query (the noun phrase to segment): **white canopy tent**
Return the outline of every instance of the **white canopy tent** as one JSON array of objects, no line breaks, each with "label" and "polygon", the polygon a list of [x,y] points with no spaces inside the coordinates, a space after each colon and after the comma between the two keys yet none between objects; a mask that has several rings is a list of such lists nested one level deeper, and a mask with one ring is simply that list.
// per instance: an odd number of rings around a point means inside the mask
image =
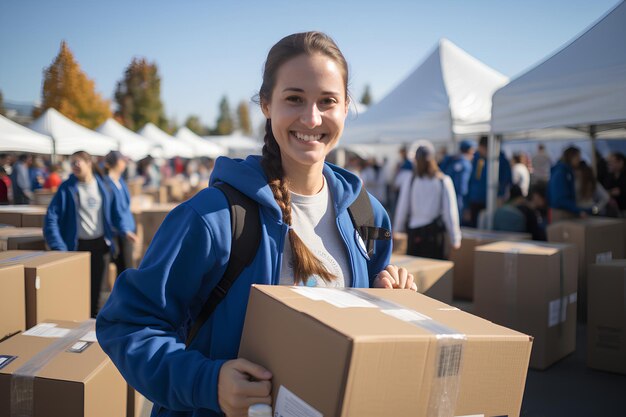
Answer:
[{"label": "white canopy tent", "polygon": [[43,154],[52,154],[52,139],[48,136],[43,135],[33,131],[0,115],[0,151],[25,152]]},{"label": "white canopy tent", "polygon": [[622,2],[591,27],[555,54],[529,70],[496,92],[493,97],[492,128],[489,153],[490,157],[488,199],[489,220],[495,210],[497,182],[497,177],[491,174],[498,171],[496,154],[500,147],[500,139],[511,140],[537,129],[553,129],[566,128],[586,132],[592,140],[604,136],[609,137],[615,134],[610,130],[626,128],[626,3]]},{"label": "white canopy tent", "polygon": [[455,136],[480,134],[490,132],[491,98],[494,91],[507,83],[507,78],[470,55],[448,40],[442,38],[438,45],[420,66],[379,102],[369,107],[367,111],[356,118],[348,117],[341,145],[372,143],[407,143],[422,139],[438,142],[450,143],[455,141]]},{"label": "white canopy tent", "polygon": [[207,136],[203,138],[228,150],[227,156],[234,158],[244,158],[251,154],[260,154],[262,149],[263,144],[255,139],[236,133],[230,135],[214,136]]},{"label": "white canopy tent", "polygon": [[158,145],[128,129],[113,119],[110,118],[96,129],[98,132],[118,140],[120,144],[120,152],[126,156],[136,161],[141,159],[149,155],[156,157],[161,157],[162,151]]},{"label": "white canopy tent", "polygon": [[176,139],[160,129],[152,123],[148,123],[138,132],[140,135],[157,145],[161,146],[163,151],[163,157],[168,158],[173,158],[177,156],[185,158],[191,158],[195,157],[194,150],[188,145]]},{"label": "white canopy tent", "polygon": [[53,154],[65,155],[69,155],[82,150],[94,155],[101,156],[105,155],[112,150],[118,149],[118,143],[114,139],[89,129],[74,122],[63,115],[53,108],[49,108],[37,119],[29,125],[32,130],[51,137],[53,141]]},{"label": "white canopy tent", "polygon": [[196,156],[201,157],[201,156],[216,159],[218,156],[227,154],[227,150],[216,143],[211,142],[202,138],[186,127],[182,127],[177,132],[175,136],[178,140],[190,145],[194,150]]}]

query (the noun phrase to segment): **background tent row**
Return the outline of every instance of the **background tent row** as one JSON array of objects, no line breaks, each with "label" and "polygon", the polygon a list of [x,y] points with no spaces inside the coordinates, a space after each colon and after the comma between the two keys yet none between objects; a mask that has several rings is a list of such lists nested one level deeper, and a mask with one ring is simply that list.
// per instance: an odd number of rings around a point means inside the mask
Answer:
[{"label": "background tent row", "polygon": [[405,79],[380,101],[355,118],[349,117],[346,124],[342,145],[382,143],[407,143],[419,140],[428,140],[435,143],[454,143],[457,137],[471,135],[488,134],[490,130],[491,98],[494,92],[507,83],[508,78],[470,55],[447,39],[441,39],[434,51]]},{"label": "background tent row", "polygon": [[26,152],[53,155],[69,155],[77,151],[83,150],[95,156],[103,156],[112,150],[119,150],[133,160],[138,160],[150,155],[157,158],[172,158],[178,156],[186,158],[203,157],[216,158],[221,155],[240,156],[244,153],[259,153],[262,145],[253,139],[236,134],[225,136],[203,138],[184,127],[179,129],[175,136],[171,136],[154,125],[150,123],[143,127],[138,134],[126,128],[113,119],[109,119],[95,130],[91,130],[72,121],[51,107],[27,127],[18,124],[0,115],[0,152]]},{"label": "background tent row", "polygon": [[593,142],[597,138],[626,138],[626,3],[622,2],[590,28],[558,52],[521,75],[493,95],[492,130],[490,141],[488,220],[492,218],[496,204],[497,175],[491,175],[497,171],[497,156],[502,140],[514,140],[535,130],[541,133],[559,131],[584,132]]}]

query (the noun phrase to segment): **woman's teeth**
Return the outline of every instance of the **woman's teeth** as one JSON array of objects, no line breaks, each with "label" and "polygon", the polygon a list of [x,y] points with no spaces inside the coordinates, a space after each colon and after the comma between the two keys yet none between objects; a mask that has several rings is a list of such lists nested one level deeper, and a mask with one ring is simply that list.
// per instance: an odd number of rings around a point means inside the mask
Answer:
[{"label": "woman's teeth", "polygon": [[294,132],[294,136],[298,139],[307,142],[315,141],[319,141],[322,137],[323,136],[322,134],[312,135],[308,135],[297,132]]}]

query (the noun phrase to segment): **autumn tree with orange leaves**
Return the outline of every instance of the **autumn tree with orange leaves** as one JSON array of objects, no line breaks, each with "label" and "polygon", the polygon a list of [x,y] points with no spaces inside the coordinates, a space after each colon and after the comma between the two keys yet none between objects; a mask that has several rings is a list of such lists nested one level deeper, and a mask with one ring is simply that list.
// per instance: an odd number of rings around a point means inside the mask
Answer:
[{"label": "autumn tree with orange leaves", "polygon": [[88,128],[95,128],[111,117],[110,102],[102,98],[95,90],[95,84],[81,69],[65,41],[63,41],[58,54],[51,65],[45,69],[43,74],[44,78],[42,96],[42,104],[38,111],[42,112],[49,108],[54,108],[70,119]]}]

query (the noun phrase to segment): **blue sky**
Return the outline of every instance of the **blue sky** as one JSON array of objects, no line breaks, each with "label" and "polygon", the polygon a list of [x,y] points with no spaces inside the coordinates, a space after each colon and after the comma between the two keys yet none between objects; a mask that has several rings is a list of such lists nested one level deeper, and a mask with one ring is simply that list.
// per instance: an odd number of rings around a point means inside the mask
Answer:
[{"label": "blue sky", "polygon": [[250,100],[260,85],[262,66],[268,50],[277,40],[290,33],[309,30],[321,30],[334,37],[349,62],[351,71],[350,87],[353,97],[359,99],[366,84],[370,84],[375,101],[381,98],[413,70],[433,49],[440,37],[446,37],[470,54],[509,77],[516,76],[553,53],[614,7],[621,0],[528,0],[508,1],[486,0],[405,0],[401,1],[339,0],[300,1],[296,0],[233,1],[93,0],[1,0],[0,5],[0,88],[6,101],[31,102],[41,99],[42,69],[51,63],[58,51],[61,40],[66,40],[82,68],[96,84],[96,90],[111,100],[117,82],[134,56],[144,57],[157,63],[162,79],[162,98],[168,115],[181,123],[191,114],[199,115],[203,123],[213,126],[217,116],[219,99],[226,94],[233,109],[240,100]]}]

